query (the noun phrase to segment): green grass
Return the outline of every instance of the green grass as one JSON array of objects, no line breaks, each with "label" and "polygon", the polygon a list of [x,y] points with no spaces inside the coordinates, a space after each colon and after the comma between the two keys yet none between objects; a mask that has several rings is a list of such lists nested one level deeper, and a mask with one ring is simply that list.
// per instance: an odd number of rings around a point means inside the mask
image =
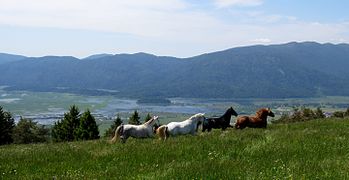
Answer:
[{"label": "green grass", "polygon": [[224,132],[217,130],[210,133],[201,133],[197,136],[184,136],[172,138],[165,142],[154,139],[130,139],[124,144],[109,144],[104,140],[53,144],[9,145],[0,147],[0,179],[50,179],[54,178],[63,179],[285,179],[349,179],[349,119],[326,119],[300,123],[271,125],[266,129],[250,129],[240,130],[230,129]]}]

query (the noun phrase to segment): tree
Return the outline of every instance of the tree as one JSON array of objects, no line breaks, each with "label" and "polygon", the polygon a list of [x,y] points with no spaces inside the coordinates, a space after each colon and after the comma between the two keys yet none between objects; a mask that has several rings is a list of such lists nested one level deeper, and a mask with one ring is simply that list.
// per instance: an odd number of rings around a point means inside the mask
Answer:
[{"label": "tree", "polygon": [[98,127],[96,123],[95,119],[91,114],[89,110],[88,110],[82,114],[80,118],[80,122],[79,127],[77,131],[77,137],[76,135],[75,139],[83,140],[87,140],[98,139],[99,137],[99,132]]},{"label": "tree", "polygon": [[63,128],[63,120],[58,120],[60,121],[55,122],[53,127],[52,130],[52,137],[54,141],[58,142],[62,141],[66,141],[66,136],[68,133],[66,132],[67,130]]},{"label": "tree", "polygon": [[147,115],[144,120],[144,122],[150,121],[149,120],[153,117],[151,117],[150,113],[147,113]]},{"label": "tree", "polygon": [[110,128],[107,129],[104,134],[104,137],[113,137],[115,132],[116,128],[122,124],[123,122],[120,117],[118,113]]},{"label": "tree", "polygon": [[21,144],[36,143],[40,142],[44,142],[48,141],[49,131],[49,129],[48,129],[43,126],[36,125],[38,124],[30,119],[23,119],[22,116],[20,120],[18,123],[15,127],[13,131],[13,135],[14,143]]},{"label": "tree", "polygon": [[77,106],[73,105],[72,107],[71,105],[69,112],[64,114],[64,118],[60,121],[56,122],[52,130],[52,137],[53,137],[55,141],[72,141],[76,139],[77,136],[78,138],[78,129],[80,125],[80,114],[79,110]]},{"label": "tree", "polygon": [[4,109],[0,106],[0,145],[7,144],[9,144],[13,142],[12,133],[13,133],[13,129],[15,126],[14,120],[11,114],[11,113],[2,110]]},{"label": "tree", "polygon": [[319,107],[318,107],[315,112],[315,117],[320,119],[321,118],[325,118],[325,116],[321,108]]},{"label": "tree", "polygon": [[344,112],[340,111],[335,111],[337,112],[333,112],[332,116],[335,117],[340,118],[344,118],[345,114]]},{"label": "tree", "polygon": [[140,123],[139,119],[140,119],[139,115],[137,111],[136,109],[129,119],[128,124],[139,125]]}]

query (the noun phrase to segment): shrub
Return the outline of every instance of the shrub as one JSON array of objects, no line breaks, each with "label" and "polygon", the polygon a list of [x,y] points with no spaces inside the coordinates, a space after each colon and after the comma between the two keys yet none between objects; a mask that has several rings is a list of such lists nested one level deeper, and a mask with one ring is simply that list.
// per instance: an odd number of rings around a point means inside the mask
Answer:
[{"label": "shrub", "polygon": [[333,113],[332,116],[338,118],[344,118],[345,117],[345,113],[341,111],[337,111]]},{"label": "shrub", "polygon": [[292,114],[284,114],[277,120],[273,122],[276,123],[285,123],[300,122],[307,121],[315,119],[323,118],[326,116],[322,113],[324,112],[318,107],[314,112],[312,109],[304,107],[302,107],[299,111],[299,108],[294,108]]},{"label": "shrub", "polygon": [[14,143],[21,144],[35,143],[42,142],[47,142],[49,138],[49,129],[48,129],[43,126],[37,125],[37,123],[32,121],[31,119],[25,119],[21,118],[17,125],[15,127],[13,131],[13,135]]}]

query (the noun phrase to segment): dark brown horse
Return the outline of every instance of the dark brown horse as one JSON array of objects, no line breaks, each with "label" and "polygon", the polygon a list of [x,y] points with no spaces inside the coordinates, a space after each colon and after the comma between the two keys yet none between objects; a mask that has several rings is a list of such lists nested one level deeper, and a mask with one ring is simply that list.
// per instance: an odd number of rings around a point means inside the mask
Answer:
[{"label": "dark brown horse", "polygon": [[257,111],[255,116],[242,116],[238,117],[235,124],[235,128],[238,129],[243,129],[247,127],[256,128],[266,128],[267,126],[267,117],[269,116],[274,117],[274,113],[269,109],[271,108],[262,108]]}]

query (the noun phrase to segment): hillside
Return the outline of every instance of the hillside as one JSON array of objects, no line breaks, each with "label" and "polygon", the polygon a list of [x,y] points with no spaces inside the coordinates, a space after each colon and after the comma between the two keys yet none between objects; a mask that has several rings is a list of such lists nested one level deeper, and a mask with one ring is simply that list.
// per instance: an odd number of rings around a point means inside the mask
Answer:
[{"label": "hillside", "polygon": [[219,130],[194,136],[185,136],[170,138],[165,142],[154,139],[130,139],[124,144],[108,144],[105,140],[52,144],[10,145],[0,146],[0,179],[115,179],[239,179],[349,179],[349,162],[348,155],[349,143],[346,138],[349,134],[349,119],[325,119],[299,123],[271,125],[266,129],[250,129],[240,130],[230,129],[224,132]]},{"label": "hillside", "polygon": [[222,51],[210,53],[188,58],[181,58],[158,56],[144,53],[128,54],[99,54],[81,60],[73,57],[65,56],[61,57],[53,56],[34,58],[26,58],[20,61],[15,61],[10,63],[0,64],[1,79],[0,86],[6,85],[13,89],[40,91],[50,91],[82,93],[98,95],[107,93],[97,89],[105,89],[117,91],[114,95],[125,97],[179,97],[202,98],[232,98],[253,97],[262,98],[309,97],[328,95],[349,95],[349,70],[349,44],[321,44],[313,42],[296,43],[292,42],[287,44],[263,46],[262,45],[234,48]]}]

